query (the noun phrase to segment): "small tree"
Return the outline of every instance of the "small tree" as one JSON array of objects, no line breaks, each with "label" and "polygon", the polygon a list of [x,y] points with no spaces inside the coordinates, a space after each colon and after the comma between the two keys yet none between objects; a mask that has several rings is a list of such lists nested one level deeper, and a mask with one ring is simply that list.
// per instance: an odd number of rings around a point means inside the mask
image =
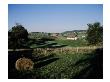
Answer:
[{"label": "small tree", "polygon": [[25,43],[28,39],[28,33],[26,29],[21,25],[20,24],[16,24],[16,26],[12,27],[12,29],[8,31],[8,38],[9,48],[19,48],[23,47]]},{"label": "small tree", "polygon": [[93,24],[86,24],[88,25],[87,36],[87,40],[90,45],[95,45],[99,44],[103,42],[103,26],[100,26],[102,25],[98,22],[97,22]]}]

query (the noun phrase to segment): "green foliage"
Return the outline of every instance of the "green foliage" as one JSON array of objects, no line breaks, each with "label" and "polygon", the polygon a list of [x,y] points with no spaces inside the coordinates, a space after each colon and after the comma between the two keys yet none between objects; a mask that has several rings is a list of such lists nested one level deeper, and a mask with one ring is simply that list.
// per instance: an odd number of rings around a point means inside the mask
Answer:
[{"label": "green foliage", "polygon": [[[103,55],[102,50],[100,51],[101,50],[97,50],[91,53],[82,54],[84,53],[75,54],[71,53],[72,54],[60,54],[58,55],[57,53],[56,57],[60,58],[59,59],[55,61],[50,63],[51,64],[48,64],[45,66],[39,69],[36,69],[36,74],[39,74],[39,77],[37,78],[43,78],[48,79],[46,78],[53,79],[61,79],[68,78],[66,79],[75,78],[81,78],[79,79],[84,78],[102,78],[102,53]],[[54,57],[55,59],[55,56]]]},{"label": "green foliage", "polygon": [[46,41],[51,41],[55,40],[54,37],[46,36],[44,37],[43,37],[39,40]]},{"label": "green foliage", "polygon": [[[79,79],[84,78],[99,78],[97,79],[104,77],[102,76],[103,74],[103,53],[102,49],[98,49],[96,50],[91,53],[72,53],[74,52],[64,54],[58,53],[53,54],[53,53],[49,55],[45,56],[41,56],[40,58],[34,56],[34,58],[32,58],[32,59],[34,63],[34,68],[30,71],[24,72],[20,72],[20,73],[12,68],[9,71],[9,78],[19,78],[36,79],[34,78],[39,79],[64,79],[67,78],[65,79],[81,78]],[[35,56],[39,55],[36,53],[34,53]]]},{"label": "green foliage", "polygon": [[9,48],[15,48],[13,49],[18,48],[25,47],[26,46],[26,42],[28,39],[28,33],[26,29],[21,25],[17,24],[16,26],[12,27],[12,29],[8,31],[8,40]]},{"label": "green foliage", "polygon": [[[35,78],[42,79],[66,79],[64,78],[68,79],[81,78],[79,79],[84,78],[96,78],[100,79],[98,78],[103,78],[103,50],[101,49],[96,49],[96,50],[91,53],[92,52],[88,53],[75,53],[73,52],[64,54],[60,53],[53,53],[49,55],[43,56],[45,55],[42,55],[35,51],[34,50],[33,56],[31,60],[34,62],[34,66],[32,70],[30,71],[23,72],[19,72],[14,68],[16,67],[11,67],[9,70],[9,78],[22,78],[27,79],[25,78],[30,79],[28,78],[35,79]],[[9,66],[13,64],[12,63],[10,64],[9,65]],[[24,67],[27,65],[23,65]],[[39,55],[39,58],[38,56]]]},{"label": "green foliage", "polygon": [[87,40],[89,43],[90,44],[94,45],[92,44],[96,45],[103,42],[103,27],[99,24],[101,23],[97,22],[93,24],[87,24],[89,28],[88,27],[87,34]]},{"label": "green foliage", "polygon": [[85,54],[61,54],[63,55],[59,55],[59,57],[60,59],[42,68],[41,69],[41,76],[42,74],[43,78],[47,78],[56,79],[54,78],[61,79],[68,78],[72,78],[72,76],[76,75],[76,74],[86,67],[86,65],[74,66],[74,65],[78,60],[86,58],[87,57],[83,55]]},{"label": "green foliage", "polygon": [[50,36],[49,33],[41,32],[33,32],[29,33],[29,36],[28,37],[32,39],[40,39],[45,37],[49,37]]}]

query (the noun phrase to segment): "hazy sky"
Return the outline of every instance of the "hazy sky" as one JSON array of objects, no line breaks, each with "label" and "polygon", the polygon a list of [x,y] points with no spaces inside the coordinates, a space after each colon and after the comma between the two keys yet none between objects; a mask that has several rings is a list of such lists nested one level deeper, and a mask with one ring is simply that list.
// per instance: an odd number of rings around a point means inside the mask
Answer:
[{"label": "hazy sky", "polygon": [[9,4],[8,7],[8,29],[10,29],[16,24],[14,23],[19,23],[23,25],[29,32],[59,32],[75,30],[87,29],[87,25],[88,23],[101,22],[99,23],[103,24],[103,5],[101,4],[69,4]]}]

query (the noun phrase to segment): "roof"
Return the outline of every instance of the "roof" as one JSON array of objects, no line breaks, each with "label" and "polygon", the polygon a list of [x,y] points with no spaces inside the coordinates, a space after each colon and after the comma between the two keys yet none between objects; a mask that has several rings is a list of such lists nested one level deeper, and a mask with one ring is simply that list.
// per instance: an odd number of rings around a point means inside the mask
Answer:
[{"label": "roof", "polygon": [[67,35],[67,37],[72,38],[74,38],[78,36],[74,33],[71,33]]}]

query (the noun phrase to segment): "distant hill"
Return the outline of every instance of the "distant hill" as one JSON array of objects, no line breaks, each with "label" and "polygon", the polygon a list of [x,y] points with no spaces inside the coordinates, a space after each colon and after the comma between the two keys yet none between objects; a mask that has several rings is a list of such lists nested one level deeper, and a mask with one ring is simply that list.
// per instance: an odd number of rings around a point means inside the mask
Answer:
[{"label": "distant hill", "polygon": [[[73,32],[79,33],[79,32],[86,33],[87,30],[72,30],[72,31],[65,31],[61,33],[61,34],[73,33]],[[29,34],[48,34],[48,32],[31,32]],[[53,34],[53,33],[50,33],[50,34]],[[59,34],[60,34],[60,33]]]},{"label": "distant hill", "polygon": [[68,31],[62,32],[63,34],[67,33],[76,32],[86,32],[88,30],[75,30],[71,31]]}]

